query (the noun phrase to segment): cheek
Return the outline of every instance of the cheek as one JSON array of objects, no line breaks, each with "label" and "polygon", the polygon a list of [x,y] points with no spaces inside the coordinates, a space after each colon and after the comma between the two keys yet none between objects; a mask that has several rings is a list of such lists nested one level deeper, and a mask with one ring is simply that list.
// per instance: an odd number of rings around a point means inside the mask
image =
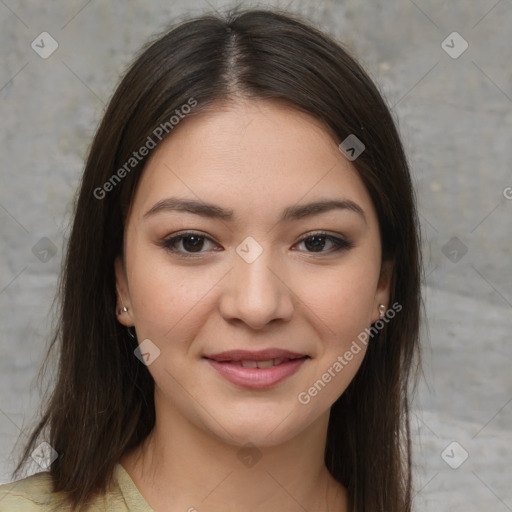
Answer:
[{"label": "cheek", "polygon": [[127,264],[131,298],[133,311],[135,316],[134,321],[140,334],[146,337],[164,342],[166,338],[181,339],[177,334],[182,332],[190,323],[192,316],[196,317],[201,314],[201,301],[205,300],[218,279],[213,271],[209,273],[199,272],[198,267],[173,265],[163,249],[142,247],[140,243],[138,248],[132,251],[132,258]]},{"label": "cheek", "polygon": [[[301,391],[297,398],[300,404],[308,406],[303,411],[313,417],[330,407],[346,389],[358,371],[366,353],[368,339],[364,329],[369,329],[376,286],[376,273],[366,265],[347,266],[344,270],[339,269],[335,274],[329,277],[321,275],[302,277],[303,297],[307,297],[304,311],[311,311],[311,323],[315,326],[321,341],[315,364],[311,366],[311,371],[305,376]],[[311,286],[312,279],[316,281],[317,286]],[[305,295],[306,285],[308,290],[314,290]]]},{"label": "cheek", "polygon": [[[203,275],[199,272],[197,267],[173,264],[167,251],[144,238],[134,227],[127,235],[126,252],[126,267],[131,307],[139,345],[148,339],[158,348],[158,354],[148,367],[160,394],[163,390],[169,400],[181,402],[181,408],[190,410],[193,415],[193,406],[187,402],[196,385],[187,374],[187,365],[188,349],[196,335],[201,322],[197,320],[205,314],[205,299],[217,280],[217,276]],[[180,395],[183,383],[187,383],[187,393]]]},{"label": "cheek", "polygon": [[157,273],[155,276],[149,276],[135,283],[134,292],[137,296],[134,306],[136,317],[135,321],[138,330],[147,332],[144,337],[152,337],[163,342],[168,339],[179,340],[186,336],[185,331],[193,328],[192,313],[196,318],[201,315],[201,298],[208,292],[203,283],[186,283],[180,282],[181,277],[176,274],[172,275],[166,275],[168,281],[162,280]]},{"label": "cheek", "polygon": [[344,340],[348,334],[356,335],[371,323],[371,316],[376,290],[378,270],[371,261],[358,259],[357,264],[348,263],[336,269],[304,273],[296,281],[296,287],[299,297],[321,322],[328,338],[342,337]]}]

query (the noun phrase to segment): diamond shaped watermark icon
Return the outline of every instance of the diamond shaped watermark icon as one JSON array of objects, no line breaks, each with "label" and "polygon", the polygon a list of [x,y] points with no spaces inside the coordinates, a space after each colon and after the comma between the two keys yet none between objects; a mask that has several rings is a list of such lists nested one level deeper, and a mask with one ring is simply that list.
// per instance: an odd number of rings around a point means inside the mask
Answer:
[{"label": "diamond shaped watermark icon", "polygon": [[52,463],[58,458],[58,454],[49,443],[43,442],[35,448],[31,454],[31,457],[42,469],[47,470],[50,468]]},{"label": "diamond shaped watermark icon", "polygon": [[453,469],[458,469],[467,459],[469,455],[467,451],[457,442],[453,441],[445,448],[441,454],[441,458]]},{"label": "diamond shaped watermark icon", "polygon": [[45,263],[49,261],[54,257],[57,252],[57,247],[48,237],[42,237],[32,248],[32,252],[41,262]]},{"label": "diamond shaped watermark icon", "polygon": [[351,134],[343,140],[338,146],[341,152],[346,156],[348,160],[353,161],[357,159],[362,153],[366,149],[364,144],[355,134]]},{"label": "diamond shaped watermark icon", "polygon": [[32,48],[41,58],[46,59],[50,57],[58,48],[58,42],[47,32],[45,31],[40,34],[32,41],[31,46]]},{"label": "diamond shaped watermark icon", "polygon": [[144,364],[147,366],[151,365],[160,355],[160,350],[156,344],[149,339],[144,339],[134,351],[135,356]]},{"label": "diamond shaped watermark icon", "polygon": [[252,263],[262,254],[263,250],[262,246],[256,241],[252,236],[247,237],[237,246],[236,251],[239,255],[243,259],[248,263]]},{"label": "diamond shaped watermark icon", "polygon": [[237,455],[238,459],[247,467],[250,468],[257,464],[262,457],[261,451],[255,446],[251,443],[248,443],[238,450]]},{"label": "diamond shaped watermark icon", "polygon": [[441,44],[441,48],[453,59],[457,59],[468,49],[469,45],[468,43],[458,32],[454,31],[445,38]]},{"label": "diamond shaped watermark icon", "polygon": [[444,245],[442,246],[441,251],[452,263],[456,263],[461,260],[468,251],[468,247],[458,238],[454,236]]}]

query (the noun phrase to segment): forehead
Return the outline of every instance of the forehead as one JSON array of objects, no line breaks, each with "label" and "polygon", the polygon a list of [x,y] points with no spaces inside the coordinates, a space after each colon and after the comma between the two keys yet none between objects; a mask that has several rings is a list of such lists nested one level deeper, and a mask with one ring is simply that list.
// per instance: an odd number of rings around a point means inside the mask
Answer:
[{"label": "forehead", "polygon": [[334,138],[318,119],[276,101],[246,100],[242,101],[218,103],[196,115],[185,118],[153,152],[145,166],[132,207],[139,217],[156,202],[170,195],[193,198],[221,204],[241,213],[256,214],[255,209],[271,212],[301,201],[309,201],[322,197],[350,199],[359,203],[366,210],[372,210],[371,200],[355,168],[340,151]]},{"label": "forehead", "polygon": [[209,161],[216,167],[216,159],[223,158],[219,167],[227,166],[251,168],[250,163],[256,159],[260,161],[260,170],[266,164],[289,161],[291,163],[300,158],[318,162],[320,156],[326,157],[336,146],[336,142],[319,120],[308,114],[302,112],[276,100],[236,100],[215,103],[204,110],[186,117],[163,143],[159,145],[147,164],[150,166],[172,151],[175,158],[191,160],[190,149],[198,157]]}]

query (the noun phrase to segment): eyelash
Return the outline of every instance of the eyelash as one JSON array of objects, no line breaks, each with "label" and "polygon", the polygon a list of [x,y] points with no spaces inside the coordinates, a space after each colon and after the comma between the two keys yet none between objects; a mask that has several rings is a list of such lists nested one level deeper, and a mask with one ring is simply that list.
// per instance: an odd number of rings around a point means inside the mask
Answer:
[{"label": "eyelash", "polygon": [[[157,244],[172,253],[179,254],[180,256],[187,257],[196,258],[206,251],[202,251],[195,253],[178,251],[175,247],[176,243],[182,240],[193,236],[210,241],[214,243],[212,239],[202,234],[190,231],[186,231],[162,240]],[[354,247],[353,243],[345,239],[333,236],[323,231],[319,231],[317,232],[311,233],[299,240],[297,244],[301,243],[313,237],[321,237],[331,241],[336,247],[334,250],[328,251],[322,251],[316,252],[306,251],[310,254],[331,254],[343,250],[348,250]]]}]

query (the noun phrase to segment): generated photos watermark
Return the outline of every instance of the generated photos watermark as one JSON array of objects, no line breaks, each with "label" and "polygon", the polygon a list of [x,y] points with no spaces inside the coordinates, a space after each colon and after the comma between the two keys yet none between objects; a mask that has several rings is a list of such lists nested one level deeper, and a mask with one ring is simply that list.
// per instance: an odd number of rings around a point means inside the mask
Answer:
[{"label": "generated photos watermark", "polygon": [[49,470],[53,462],[58,458],[58,453],[48,442],[44,441],[33,450],[31,454],[31,458],[37,463],[39,467],[46,471]]},{"label": "generated photos watermark", "polygon": [[354,134],[350,134],[338,146],[340,150],[346,157],[349,161],[353,161],[357,159],[363,152],[366,148],[363,142]]},{"label": "generated photos watermark", "polygon": [[105,198],[108,192],[112,191],[131,170],[137,166],[139,162],[143,160],[157,144],[177,126],[182,119],[199,103],[192,96],[188,101],[175,110],[175,115],[172,115],[167,122],[162,123],[153,130],[152,134],[147,137],[146,141],[137,151],[133,151],[132,155],[128,159],[102,186],[94,189],[93,194],[95,198],[101,200]]},{"label": "generated photos watermark", "polygon": [[402,305],[396,302],[385,313],[383,317],[357,335],[357,340],[353,340],[350,348],[337,358],[322,375],[317,381],[316,381],[305,391],[300,392],[297,397],[299,402],[303,405],[307,405],[318,393],[324,389],[329,382],[339,374],[362,349],[361,345],[366,346],[370,338],[371,338],[380,332],[390,320],[394,318],[398,312],[402,311]]}]

